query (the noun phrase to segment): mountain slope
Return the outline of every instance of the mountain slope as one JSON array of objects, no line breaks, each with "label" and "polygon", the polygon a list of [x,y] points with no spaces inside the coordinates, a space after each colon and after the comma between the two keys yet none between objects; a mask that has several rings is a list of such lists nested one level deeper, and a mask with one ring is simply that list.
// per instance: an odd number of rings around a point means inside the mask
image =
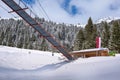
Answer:
[{"label": "mountain slope", "polygon": [[119,20],[120,18],[120,17],[106,17],[104,18],[99,19],[94,23],[98,23],[96,24],[103,22],[101,21],[109,23],[114,20]]}]

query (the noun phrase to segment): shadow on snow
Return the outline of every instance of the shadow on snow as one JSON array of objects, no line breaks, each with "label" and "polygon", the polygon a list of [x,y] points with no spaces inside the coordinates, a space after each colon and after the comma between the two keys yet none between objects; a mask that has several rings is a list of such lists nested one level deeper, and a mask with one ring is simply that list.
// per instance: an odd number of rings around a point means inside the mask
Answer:
[{"label": "shadow on snow", "polygon": [[25,69],[22,70],[11,68],[0,67],[0,72],[26,72],[39,71],[39,72],[42,71],[51,70],[55,70],[59,68],[68,63],[70,62],[67,61],[62,61],[64,62],[60,62],[55,64],[48,64],[39,68],[30,70],[23,70]]}]

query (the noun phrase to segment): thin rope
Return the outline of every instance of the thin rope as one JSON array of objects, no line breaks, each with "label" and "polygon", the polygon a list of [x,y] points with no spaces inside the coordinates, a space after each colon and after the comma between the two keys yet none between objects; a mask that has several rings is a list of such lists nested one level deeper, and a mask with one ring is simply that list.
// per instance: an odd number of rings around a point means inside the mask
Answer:
[{"label": "thin rope", "polygon": [[[9,10],[8,10],[1,5],[0,6],[1,8],[7,12],[9,12]],[[12,14],[9,15],[11,15],[15,18],[18,18]]]},{"label": "thin rope", "polygon": [[24,3],[26,2],[24,2],[21,0],[20,0],[24,5],[26,7],[30,10],[30,15],[31,13],[36,17],[38,17],[38,15],[34,13],[35,11],[34,12]]},{"label": "thin rope", "polygon": [[45,14],[48,19],[51,20],[48,15],[44,8],[42,6],[40,2],[40,0],[37,0],[39,5]]}]

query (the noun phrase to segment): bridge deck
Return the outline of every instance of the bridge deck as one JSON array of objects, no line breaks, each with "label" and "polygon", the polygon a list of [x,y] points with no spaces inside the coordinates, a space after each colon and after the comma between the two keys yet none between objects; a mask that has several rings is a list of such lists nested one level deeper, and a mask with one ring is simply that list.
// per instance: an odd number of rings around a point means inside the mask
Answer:
[{"label": "bridge deck", "polygon": [[1,0],[7,5],[15,12],[23,19],[31,26],[33,27],[31,28],[33,28],[38,32],[46,39],[54,46],[57,48],[55,49],[57,49],[69,60],[73,60],[72,56],[56,41],[51,35],[51,34],[44,30],[46,29],[42,28],[41,24],[37,23],[26,11],[21,8],[21,6],[20,6],[13,0]]}]

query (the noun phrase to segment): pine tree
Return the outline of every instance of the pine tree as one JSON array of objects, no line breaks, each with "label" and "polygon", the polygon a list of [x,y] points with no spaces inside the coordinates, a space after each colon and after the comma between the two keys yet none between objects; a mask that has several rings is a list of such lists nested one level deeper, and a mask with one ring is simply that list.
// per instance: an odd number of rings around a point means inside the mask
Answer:
[{"label": "pine tree", "polygon": [[92,40],[92,48],[95,48],[96,46],[96,37],[98,36],[97,31],[97,26],[95,25],[93,25],[93,31],[91,36]]},{"label": "pine tree", "polygon": [[3,41],[5,34],[4,36],[4,32],[2,32],[0,36],[0,45],[2,45],[2,41]]},{"label": "pine tree", "polygon": [[103,35],[102,38],[102,45],[103,47],[107,47],[108,48],[109,41],[110,37],[110,30],[109,32],[110,27],[107,22],[102,23],[104,24],[103,29],[104,27],[102,34]]},{"label": "pine tree", "polygon": [[120,26],[118,22],[119,21],[114,21],[112,30],[111,41],[111,46],[110,44],[111,48],[110,46],[111,50],[114,50],[118,52],[119,54],[120,52]]},{"label": "pine tree", "polygon": [[12,46],[13,48],[14,44],[14,43],[12,39],[12,35],[10,33],[8,40],[8,46]]},{"label": "pine tree", "polygon": [[96,30],[97,30],[96,27],[94,27],[91,17],[88,19],[88,22],[86,26],[85,27],[85,39],[84,48],[87,49],[91,48],[95,48],[95,44]]},{"label": "pine tree", "polygon": [[80,29],[76,37],[74,44],[74,50],[79,50],[83,49],[83,44],[85,39],[84,38],[84,34],[82,29]]},{"label": "pine tree", "polygon": [[47,49],[47,44],[45,39],[43,38],[41,45],[41,50],[46,51]]},{"label": "pine tree", "polygon": [[[85,30],[87,34],[86,37],[87,37],[92,34],[93,30],[93,23],[91,17],[88,19],[88,22],[86,26],[85,25]],[[89,34],[89,35],[88,36],[88,34]]]}]

